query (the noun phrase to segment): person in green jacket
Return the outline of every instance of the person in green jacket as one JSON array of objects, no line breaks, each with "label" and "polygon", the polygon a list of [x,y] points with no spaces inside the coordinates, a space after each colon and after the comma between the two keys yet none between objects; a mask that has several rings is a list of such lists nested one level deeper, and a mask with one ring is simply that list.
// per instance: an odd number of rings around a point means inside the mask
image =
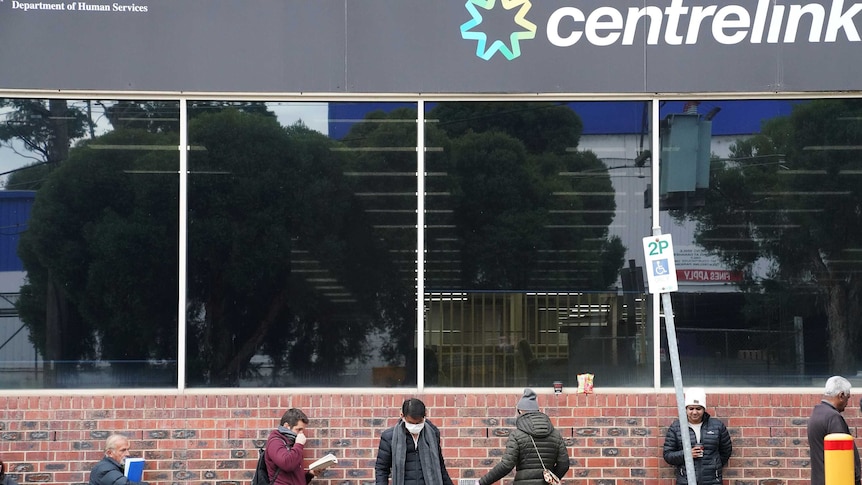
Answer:
[{"label": "person in green jacket", "polygon": [[506,477],[513,469],[517,470],[513,481],[515,485],[547,485],[544,476],[544,469],[549,470],[560,479],[568,472],[570,465],[566,444],[559,431],[555,429],[549,417],[539,410],[536,393],[531,389],[525,389],[516,406],[517,416],[514,429],[510,434],[501,461],[477,481],[479,485],[489,485]]}]

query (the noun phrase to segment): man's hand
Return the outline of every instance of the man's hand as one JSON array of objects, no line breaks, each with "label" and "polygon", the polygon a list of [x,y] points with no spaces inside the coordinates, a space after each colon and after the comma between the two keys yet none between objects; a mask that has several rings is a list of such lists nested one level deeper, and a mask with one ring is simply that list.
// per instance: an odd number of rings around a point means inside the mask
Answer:
[{"label": "man's hand", "polygon": [[299,432],[294,443],[303,445],[307,442],[307,438],[303,432]]}]

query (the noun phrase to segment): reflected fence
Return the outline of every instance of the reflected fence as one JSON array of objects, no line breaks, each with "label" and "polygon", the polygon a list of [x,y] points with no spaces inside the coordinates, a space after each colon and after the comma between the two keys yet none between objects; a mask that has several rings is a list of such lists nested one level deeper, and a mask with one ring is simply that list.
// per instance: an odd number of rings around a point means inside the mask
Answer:
[{"label": "reflected fence", "polygon": [[[680,363],[684,380],[693,384],[708,383],[714,386],[730,385],[737,386],[770,386],[783,385],[794,386],[811,384],[811,374],[806,375],[804,340],[801,323],[797,321],[791,329],[685,328],[677,328],[677,338],[679,347]],[[663,341],[661,349],[662,385],[672,385],[672,377],[668,358],[667,343]]]},{"label": "reflected fence", "polygon": [[36,362],[32,361],[3,361],[0,374],[0,389],[31,389],[54,388],[66,389],[127,388],[175,388],[177,384],[177,361],[156,362],[152,361],[72,361]]}]

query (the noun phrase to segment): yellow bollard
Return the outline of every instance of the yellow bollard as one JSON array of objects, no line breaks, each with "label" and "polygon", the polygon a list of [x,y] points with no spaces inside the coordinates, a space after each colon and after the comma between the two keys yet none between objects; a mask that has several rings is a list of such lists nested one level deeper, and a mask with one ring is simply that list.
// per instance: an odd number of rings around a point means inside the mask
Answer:
[{"label": "yellow bollard", "polygon": [[855,478],[854,463],[854,443],[852,435],[841,433],[832,433],[824,437],[824,459],[825,485],[854,485]]}]

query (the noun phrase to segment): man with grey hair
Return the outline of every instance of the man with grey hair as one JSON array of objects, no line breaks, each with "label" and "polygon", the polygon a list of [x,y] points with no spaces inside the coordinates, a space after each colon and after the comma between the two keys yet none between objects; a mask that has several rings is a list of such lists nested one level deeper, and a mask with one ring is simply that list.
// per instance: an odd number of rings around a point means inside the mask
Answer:
[{"label": "man with grey hair", "polygon": [[135,482],[128,479],[124,473],[124,462],[126,458],[130,456],[130,443],[128,438],[124,435],[115,433],[110,435],[106,440],[105,451],[105,455],[92,469],[90,475],[89,485],[148,485],[147,482]]},{"label": "man with grey hair", "polygon": [[[828,434],[835,433],[850,434],[850,430],[843,417],[840,413],[844,411],[850,399],[851,384],[846,378],[839,376],[833,376],[827,380],[821,402],[815,406],[809,419],[807,429],[809,445],[811,468],[811,485],[825,485],[824,452],[824,439]],[[855,484],[860,485],[860,457],[854,441],[853,445],[854,457]]]}]

